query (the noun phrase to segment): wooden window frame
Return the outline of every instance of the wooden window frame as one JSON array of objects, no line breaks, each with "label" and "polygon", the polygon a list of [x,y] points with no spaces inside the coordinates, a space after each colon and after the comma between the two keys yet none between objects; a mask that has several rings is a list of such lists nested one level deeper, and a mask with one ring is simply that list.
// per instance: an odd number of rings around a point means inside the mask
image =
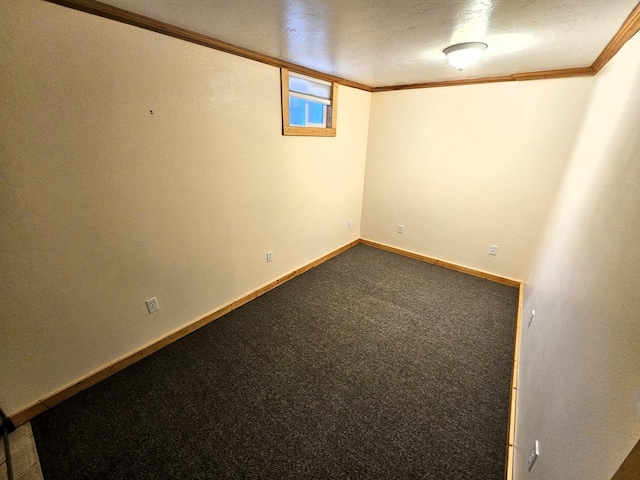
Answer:
[{"label": "wooden window frame", "polygon": [[281,87],[283,136],[307,136],[332,137],[336,137],[338,84],[335,82],[331,82],[331,105],[327,113],[327,128],[316,127],[290,126],[289,107],[289,70],[285,68],[281,68]]}]

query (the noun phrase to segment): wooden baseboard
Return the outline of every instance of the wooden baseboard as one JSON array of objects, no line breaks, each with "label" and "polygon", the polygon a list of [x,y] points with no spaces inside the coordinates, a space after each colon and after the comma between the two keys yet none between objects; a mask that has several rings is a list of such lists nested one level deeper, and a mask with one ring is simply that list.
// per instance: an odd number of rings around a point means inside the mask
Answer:
[{"label": "wooden baseboard", "polygon": [[364,239],[360,239],[360,243],[394,253],[435,265],[467,274],[516,288],[520,287],[521,282],[519,281],[484,272],[474,269],[447,262],[409,251]]},{"label": "wooden baseboard", "polygon": [[510,395],[509,420],[508,429],[507,454],[507,461],[505,467],[505,480],[513,480],[514,456],[515,434],[516,423],[517,389],[521,333],[524,297],[524,284],[520,284],[519,289],[519,296],[515,335],[514,355],[512,375]]},{"label": "wooden baseboard", "polygon": [[[347,250],[360,243],[450,269],[514,287],[519,288],[520,282],[425,256],[368,240],[364,239],[358,239],[348,244],[255,290],[155,341],[126,356],[107,365],[25,408],[13,414],[9,418],[17,426],[25,423],[39,414],[116,373],[228,313],[286,282]],[[513,443],[511,435],[509,442]]]},{"label": "wooden baseboard", "polygon": [[143,347],[138,350],[87,375],[73,384],[67,386],[23,409],[13,414],[8,418],[17,426],[23,424],[50,408],[105,379],[181,338],[206,325],[254,299],[330,259],[360,243],[360,240],[355,240],[326,255],[277,279],[247,294],[175,331]]}]

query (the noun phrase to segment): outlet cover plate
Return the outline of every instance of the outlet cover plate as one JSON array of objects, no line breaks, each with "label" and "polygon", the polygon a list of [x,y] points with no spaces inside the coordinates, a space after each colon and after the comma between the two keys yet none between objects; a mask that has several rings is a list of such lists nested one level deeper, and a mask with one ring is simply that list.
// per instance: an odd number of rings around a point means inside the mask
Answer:
[{"label": "outlet cover plate", "polygon": [[149,314],[153,313],[159,310],[159,305],[158,301],[156,297],[154,297],[146,301],[146,304],[148,311]]}]

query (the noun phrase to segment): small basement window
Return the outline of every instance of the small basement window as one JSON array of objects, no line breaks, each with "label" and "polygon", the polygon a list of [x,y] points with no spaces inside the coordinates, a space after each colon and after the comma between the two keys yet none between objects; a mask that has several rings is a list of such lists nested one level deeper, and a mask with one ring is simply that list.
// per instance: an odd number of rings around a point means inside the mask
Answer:
[{"label": "small basement window", "polygon": [[281,68],[282,100],[283,135],[314,136],[336,136],[337,105],[337,83],[329,82],[293,72]]}]

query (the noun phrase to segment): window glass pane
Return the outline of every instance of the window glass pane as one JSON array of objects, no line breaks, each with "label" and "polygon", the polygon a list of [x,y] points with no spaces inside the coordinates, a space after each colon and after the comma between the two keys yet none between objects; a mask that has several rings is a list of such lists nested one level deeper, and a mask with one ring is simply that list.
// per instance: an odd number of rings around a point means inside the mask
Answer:
[{"label": "window glass pane", "polygon": [[289,96],[289,115],[290,125],[297,126],[303,126],[306,124],[305,117],[305,100]]},{"label": "window glass pane", "polygon": [[326,119],[325,117],[326,107],[323,103],[315,102],[291,96],[289,98],[289,107],[290,125],[295,126],[307,126],[309,125],[326,127]]},{"label": "window glass pane", "polygon": [[325,105],[315,102],[308,102],[308,123],[320,124],[325,125],[324,115],[325,109]]}]

